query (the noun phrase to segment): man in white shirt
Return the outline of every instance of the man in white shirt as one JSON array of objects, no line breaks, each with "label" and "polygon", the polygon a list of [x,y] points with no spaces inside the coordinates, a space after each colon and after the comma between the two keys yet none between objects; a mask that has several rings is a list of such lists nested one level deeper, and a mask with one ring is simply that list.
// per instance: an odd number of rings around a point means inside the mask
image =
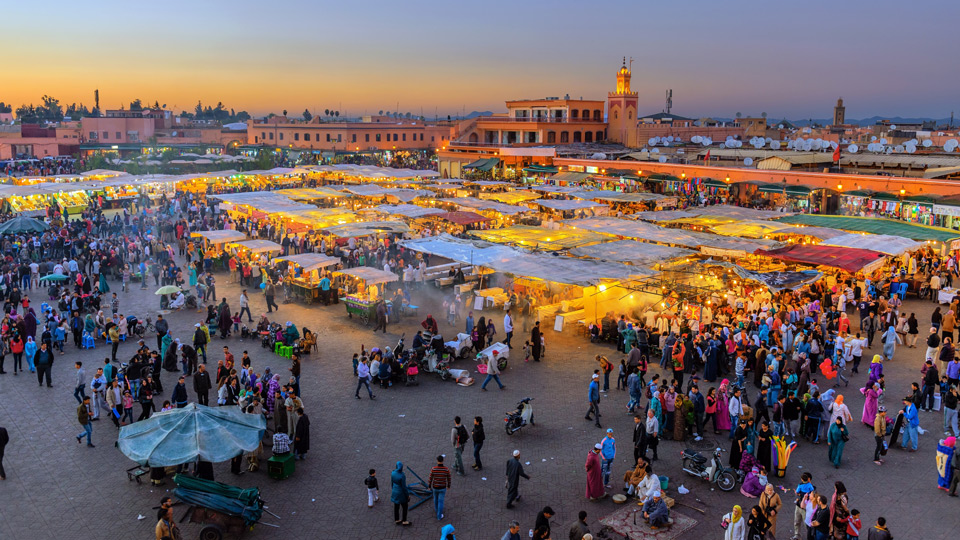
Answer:
[{"label": "man in white shirt", "polygon": [[503,325],[506,336],[505,343],[508,347],[508,349],[513,347],[511,345],[511,341],[513,334],[513,324],[510,310],[507,311],[504,317]]}]

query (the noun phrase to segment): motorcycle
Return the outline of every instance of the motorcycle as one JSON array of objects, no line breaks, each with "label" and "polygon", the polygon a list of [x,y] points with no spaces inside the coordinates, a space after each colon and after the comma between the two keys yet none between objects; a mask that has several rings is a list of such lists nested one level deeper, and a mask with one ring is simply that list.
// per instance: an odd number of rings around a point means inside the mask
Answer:
[{"label": "motorcycle", "polygon": [[734,469],[724,466],[719,458],[724,450],[716,448],[709,465],[706,457],[691,449],[686,449],[681,452],[682,469],[689,474],[714,483],[723,491],[728,492],[733,490],[737,483],[737,474]]},{"label": "motorcycle", "polygon": [[456,340],[444,342],[444,345],[451,358],[460,359],[465,359],[469,356],[472,345],[471,335],[464,333],[458,333]]},{"label": "motorcycle", "polygon": [[505,424],[506,433],[511,436],[518,431],[524,426],[528,424],[535,425],[534,419],[533,408],[530,403],[533,398],[528,397],[522,399],[518,404],[516,410],[506,413]]},{"label": "motorcycle", "polygon": [[423,359],[422,368],[425,372],[437,373],[442,381],[446,381],[450,378],[449,365],[449,356],[444,352],[438,353],[435,348],[431,348],[427,352]]}]

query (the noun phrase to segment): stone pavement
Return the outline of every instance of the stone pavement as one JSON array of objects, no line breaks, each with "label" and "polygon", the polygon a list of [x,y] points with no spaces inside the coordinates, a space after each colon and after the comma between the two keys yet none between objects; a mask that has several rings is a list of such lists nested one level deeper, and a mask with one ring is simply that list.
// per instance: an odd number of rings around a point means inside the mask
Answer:
[{"label": "stone pavement", "polygon": [[[611,347],[590,345],[583,337],[546,330],[547,350],[543,363],[524,363],[517,349],[503,377],[506,390],[465,388],[424,373],[419,386],[379,390],[376,401],[355,400],[350,356],[361,347],[394,346],[401,332],[406,332],[408,345],[419,323],[409,318],[375,336],[356,320],[346,319],[343,304],[326,307],[282,304],[277,321],[292,320],[319,333],[320,353],[305,358],[301,383],[305,405],[312,422],[312,450],[291,478],[278,483],[261,472],[233,477],[227,464],[215,465],[217,479],[230,484],[259,487],[270,511],[281,517],[265,516],[265,521],[280,524],[280,530],[259,525],[244,538],[428,539],[438,537],[442,523],[454,523],[460,539],[499,539],[512,519],[519,520],[525,535],[543,505],[554,507],[554,539],[564,539],[579,510],[586,509],[594,533],[601,517],[623,508],[608,500],[592,503],[584,499],[586,453],[603,435],[583,417],[594,354],[602,353],[619,362]],[[83,360],[89,376],[110,350],[100,343],[95,350],[77,351],[71,344],[54,366],[54,388],[37,387],[32,374],[12,376],[8,356],[7,374],[0,377],[0,424],[8,428],[11,439],[6,451],[7,480],[0,484],[0,538],[153,538],[155,507],[173,482],[159,489],[127,481],[124,470],[134,465],[115,448],[116,430],[106,418],[94,424],[94,450],[76,443],[77,425],[73,393],[74,360]],[[793,489],[802,470],[813,471],[816,485],[830,495],[834,481],[843,480],[850,491],[851,505],[861,510],[865,527],[884,514],[897,538],[946,538],[947,516],[954,516],[959,504],[936,489],[933,452],[943,424],[941,413],[921,413],[922,426],[931,432],[920,437],[920,451],[912,455],[893,449],[881,468],[872,463],[873,437],[869,429],[854,422],[841,469],[829,466],[826,445],[814,446],[801,441],[784,479],[774,478],[774,483]],[[456,414],[469,426],[474,415],[484,416],[487,438],[482,452],[485,470],[455,478],[446,500],[446,520],[437,522],[430,502],[411,512],[412,528],[394,526],[388,476],[398,459],[425,479],[437,453],[452,456],[449,433]],[[692,492],[676,500],[704,509],[706,514],[678,506],[674,511],[699,522],[680,538],[721,538],[720,517],[737,503],[747,508],[756,502],[737,493],[720,493],[679,470],[681,443],[663,441],[655,470],[669,477],[671,496],[682,482]],[[601,403],[604,427],[612,427],[622,443],[612,473],[616,479],[632,463],[631,416],[625,413],[626,394],[612,389]],[[894,361],[886,366],[889,408],[895,412],[911,381],[918,381],[923,347],[913,350],[900,347]],[[223,342],[237,355],[249,349],[255,367],[285,374],[290,363],[261,348],[259,342],[235,338],[212,340],[209,362],[215,367]],[[522,499],[515,510],[505,510],[504,463],[516,447],[532,480],[521,480]],[[533,397],[537,423],[510,437],[501,428],[503,415],[525,396]],[[120,293],[122,313],[155,316],[158,302],[153,290],[141,291],[135,285],[132,293]],[[866,369],[841,391],[858,422],[864,400],[856,388],[866,381]],[[368,510],[363,479],[371,466],[379,472],[382,503]],[[180,312],[169,317],[175,337],[188,338],[201,314]],[[220,274],[218,290],[236,311],[239,289]],[[933,304],[912,300],[904,309],[917,311],[923,336]],[[781,492],[785,505],[777,537],[789,538],[792,497]],[[728,439],[710,437],[692,446],[707,452],[716,444],[729,449]],[[414,302],[440,313],[436,298],[414,292]],[[263,297],[255,292],[252,302],[255,316],[264,309]],[[183,523],[184,538],[196,537],[199,526]],[[176,375],[163,373],[167,399]],[[121,344],[120,355],[130,357],[134,343]],[[453,336],[455,330],[442,322],[443,334]],[[496,325],[502,336],[502,314],[496,313]],[[514,342],[524,341],[519,322]],[[474,367],[473,361],[459,361],[457,367]],[[473,459],[468,451],[463,459],[469,467]]]}]

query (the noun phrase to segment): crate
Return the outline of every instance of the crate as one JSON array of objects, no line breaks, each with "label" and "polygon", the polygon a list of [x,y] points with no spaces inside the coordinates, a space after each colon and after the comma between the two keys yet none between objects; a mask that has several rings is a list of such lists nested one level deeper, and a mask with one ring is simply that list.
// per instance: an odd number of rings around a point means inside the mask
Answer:
[{"label": "crate", "polygon": [[269,458],[267,465],[267,472],[269,477],[278,480],[282,480],[291,476],[295,470],[295,457],[292,451],[285,455],[275,455]]}]

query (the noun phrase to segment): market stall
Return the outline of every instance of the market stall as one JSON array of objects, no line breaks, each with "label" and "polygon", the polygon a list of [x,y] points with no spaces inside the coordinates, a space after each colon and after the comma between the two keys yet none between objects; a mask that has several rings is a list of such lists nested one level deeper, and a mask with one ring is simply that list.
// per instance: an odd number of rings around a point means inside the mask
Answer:
[{"label": "market stall", "polygon": [[608,237],[591,231],[568,228],[557,230],[547,228],[522,225],[515,225],[505,228],[470,231],[470,235],[489,242],[505,244],[512,244],[535,249],[540,249],[553,251],[578,247],[605,241]]},{"label": "market stall", "polygon": [[376,307],[378,302],[384,300],[390,308],[390,302],[384,293],[386,284],[398,280],[398,276],[393,273],[369,267],[356,267],[337,271],[333,275],[343,277],[346,296],[340,299],[345,305],[349,318],[356,314],[364,324],[369,325],[371,321],[376,319]]},{"label": "market stall", "polygon": [[[272,259],[276,263],[284,261],[290,264],[284,278],[284,282],[294,296],[309,303],[322,300],[321,279],[320,270],[340,264],[340,259],[317,253],[303,253],[303,254],[283,256]],[[340,297],[334,292],[332,300],[336,301]]]},{"label": "market stall", "polygon": [[248,239],[244,233],[234,230],[212,230],[210,231],[199,231],[190,233],[192,238],[200,238],[205,252],[205,258],[210,259],[216,259],[222,255],[225,251],[225,244],[232,242],[238,242]]}]

